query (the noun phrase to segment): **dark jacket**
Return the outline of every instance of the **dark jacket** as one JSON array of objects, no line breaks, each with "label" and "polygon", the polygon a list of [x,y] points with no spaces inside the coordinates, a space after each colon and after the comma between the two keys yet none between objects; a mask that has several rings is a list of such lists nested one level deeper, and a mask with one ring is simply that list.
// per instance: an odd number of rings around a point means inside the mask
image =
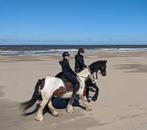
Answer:
[{"label": "dark jacket", "polygon": [[69,74],[76,75],[76,74],[71,68],[69,64],[69,61],[67,59],[63,58],[63,60],[59,61],[59,65],[60,64],[62,68],[62,72],[64,75]]},{"label": "dark jacket", "polygon": [[75,71],[79,70],[78,71],[80,72],[82,70],[86,67],[87,67],[84,63],[84,57],[78,53],[79,54],[75,55]]}]

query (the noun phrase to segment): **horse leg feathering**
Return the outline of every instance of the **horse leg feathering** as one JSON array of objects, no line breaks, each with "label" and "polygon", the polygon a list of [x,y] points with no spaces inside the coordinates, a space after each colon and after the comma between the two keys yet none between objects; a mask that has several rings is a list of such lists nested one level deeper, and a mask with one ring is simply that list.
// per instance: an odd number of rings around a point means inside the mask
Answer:
[{"label": "horse leg feathering", "polygon": [[45,95],[46,94],[42,93],[43,96],[41,97],[43,98],[40,104],[39,109],[37,112],[37,114],[35,118],[35,120],[40,121],[44,120],[43,119],[43,112],[44,108],[46,105],[49,99],[45,97]]},{"label": "horse leg feathering", "polygon": [[32,98],[28,101],[24,102],[20,104],[23,110],[24,111],[25,111],[34,105],[41,95],[40,90],[43,89],[45,80],[45,78],[41,79],[39,79],[36,84],[34,93],[33,94]]},{"label": "horse leg feathering", "polygon": [[52,104],[52,100],[51,99],[48,103],[48,107],[50,110],[52,115],[54,116],[58,116],[59,115],[58,112],[55,111],[55,109]]}]

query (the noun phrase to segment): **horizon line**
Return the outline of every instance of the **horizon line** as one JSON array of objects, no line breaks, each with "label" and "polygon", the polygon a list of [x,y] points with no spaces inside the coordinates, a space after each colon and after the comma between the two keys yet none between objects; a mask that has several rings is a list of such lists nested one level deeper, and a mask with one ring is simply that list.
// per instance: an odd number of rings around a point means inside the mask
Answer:
[{"label": "horizon line", "polygon": [[147,44],[0,44],[0,46],[125,46],[123,45],[128,46],[134,46],[132,45],[142,46],[147,45]]}]

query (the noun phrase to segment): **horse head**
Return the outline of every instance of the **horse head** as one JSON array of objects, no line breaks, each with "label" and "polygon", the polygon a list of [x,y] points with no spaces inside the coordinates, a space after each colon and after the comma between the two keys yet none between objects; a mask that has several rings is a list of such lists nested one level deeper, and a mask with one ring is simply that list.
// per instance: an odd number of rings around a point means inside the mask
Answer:
[{"label": "horse head", "polygon": [[100,72],[101,72],[102,76],[106,76],[106,65],[107,61],[105,59],[101,64],[99,68]]},{"label": "horse head", "polygon": [[92,75],[95,73],[96,73],[96,77],[97,79],[97,74],[99,70],[102,76],[106,76],[106,65],[107,61],[105,60],[100,60],[92,63],[88,66],[90,70]]}]

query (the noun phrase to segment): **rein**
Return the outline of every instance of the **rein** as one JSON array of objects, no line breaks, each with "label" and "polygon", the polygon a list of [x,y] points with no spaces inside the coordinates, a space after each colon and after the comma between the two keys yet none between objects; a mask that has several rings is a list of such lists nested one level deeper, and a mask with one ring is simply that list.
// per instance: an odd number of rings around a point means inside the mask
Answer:
[{"label": "rein", "polygon": [[80,75],[78,75],[78,76],[79,77],[86,78],[88,78]]}]

